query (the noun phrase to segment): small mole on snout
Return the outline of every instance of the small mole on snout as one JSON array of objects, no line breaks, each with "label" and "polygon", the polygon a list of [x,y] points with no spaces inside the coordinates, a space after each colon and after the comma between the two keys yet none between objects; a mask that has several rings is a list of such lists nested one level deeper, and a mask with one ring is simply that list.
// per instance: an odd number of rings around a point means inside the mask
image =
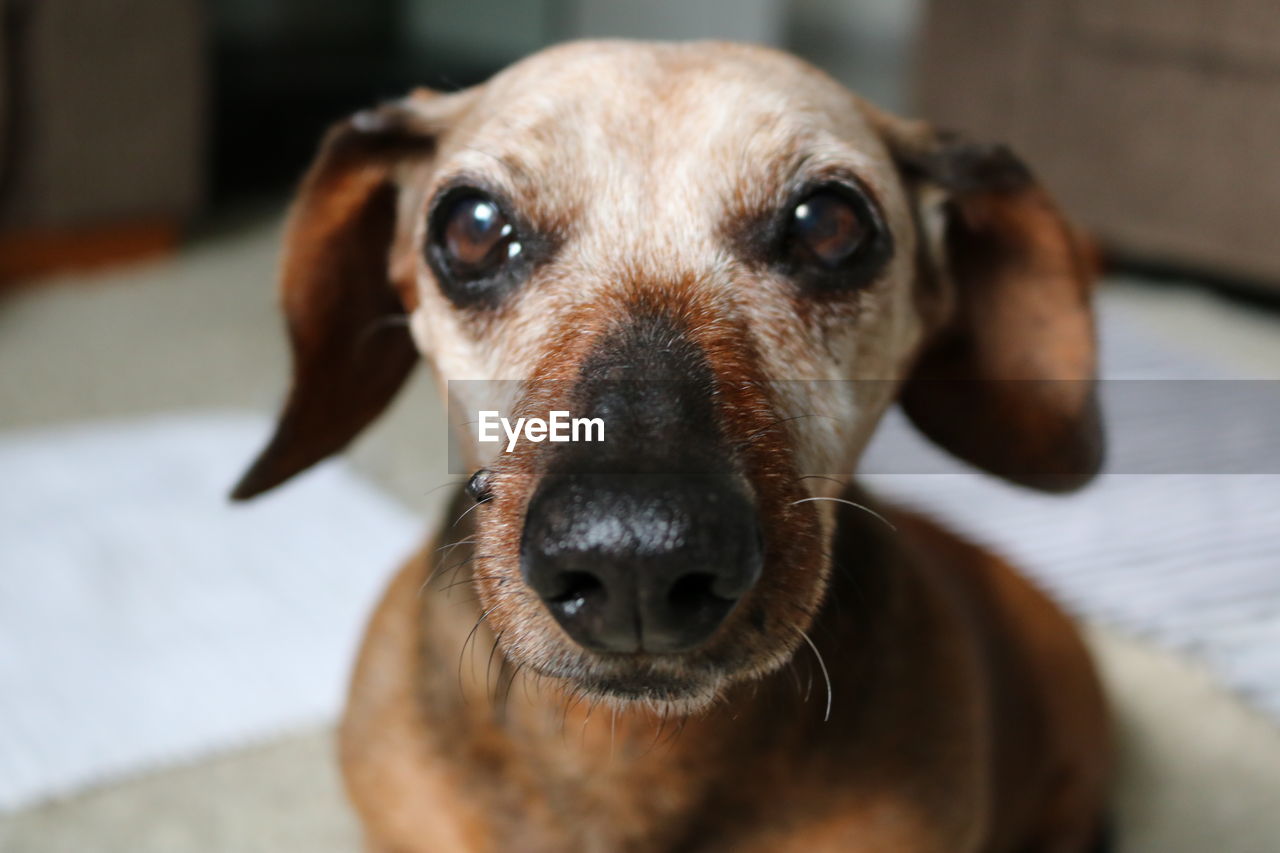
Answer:
[{"label": "small mole on snout", "polygon": [[482,468],[474,472],[469,479],[465,487],[467,494],[478,503],[482,503],[492,498],[492,473],[490,469]]}]

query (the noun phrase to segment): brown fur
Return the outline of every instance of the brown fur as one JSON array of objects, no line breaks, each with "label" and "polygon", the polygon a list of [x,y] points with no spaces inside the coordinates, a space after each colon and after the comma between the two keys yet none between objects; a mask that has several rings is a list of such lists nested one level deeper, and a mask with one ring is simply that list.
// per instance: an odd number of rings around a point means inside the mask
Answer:
[{"label": "brown fur", "polygon": [[[476,89],[444,97],[422,91],[336,128],[304,185],[287,242],[283,295],[295,352],[295,382],[276,437],[236,491],[240,498],[259,493],[343,446],[388,403],[420,349],[442,379],[534,380],[506,408],[539,413],[561,399],[593,347],[630,318],[660,312],[706,359],[714,376],[716,418],[765,531],[763,576],[708,642],[680,655],[597,656],[575,645],[521,580],[520,540],[526,509],[545,468],[545,444],[496,455],[467,444],[470,463],[491,468],[491,498],[467,514],[456,501],[442,528],[455,539],[430,548],[400,571],[369,627],[342,729],[343,774],[374,851],[814,850],[1086,853],[1098,834],[1110,757],[1102,697],[1083,646],[1068,619],[1002,562],[910,514],[867,511],[872,500],[833,472],[850,472],[883,411],[898,397],[921,430],[954,453],[999,475],[1046,489],[1079,486],[1100,464],[1088,276],[1066,224],[1024,167],[1003,149],[978,147],[881,113],[793,57],[743,45],[583,43],[542,52]],[[857,181],[878,206],[895,248],[876,278],[850,293],[801,289],[759,249],[759,226],[800,187],[835,179]],[[547,247],[518,288],[493,307],[454,306],[422,257],[426,214],[445,188],[460,182],[489,188]],[[610,678],[672,686],[633,700],[606,687]],[[511,395],[516,385],[495,383],[482,393]]]}]

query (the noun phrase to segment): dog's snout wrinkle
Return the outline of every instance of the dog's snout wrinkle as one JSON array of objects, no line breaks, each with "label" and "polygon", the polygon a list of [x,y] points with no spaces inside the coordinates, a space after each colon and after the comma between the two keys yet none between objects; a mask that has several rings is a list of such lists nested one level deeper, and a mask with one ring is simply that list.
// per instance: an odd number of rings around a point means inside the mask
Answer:
[{"label": "dog's snout wrinkle", "polygon": [[569,396],[574,413],[604,422],[603,442],[559,447],[554,465],[561,471],[610,473],[712,473],[726,469],[726,452],[715,404],[716,379],[703,348],[691,338],[679,320],[638,307],[632,315],[601,336],[583,362]]}]

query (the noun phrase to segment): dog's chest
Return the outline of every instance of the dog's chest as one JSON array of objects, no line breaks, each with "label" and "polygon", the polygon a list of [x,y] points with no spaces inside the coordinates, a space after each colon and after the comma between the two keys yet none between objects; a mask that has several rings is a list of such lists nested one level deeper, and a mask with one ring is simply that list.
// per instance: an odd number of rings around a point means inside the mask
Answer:
[{"label": "dog's chest", "polygon": [[705,809],[711,786],[707,774],[694,768],[716,766],[676,751],[673,759],[670,737],[676,734],[673,726],[662,731],[614,717],[610,709],[538,708],[521,707],[519,716],[510,708],[507,719],[473,719],[452,738],[431,738],[433,757],[456,782],[456,798],[479,812],[493,850],[568,851],[670,850],[680,848]]},{"label": "dog's chest", "polygon": [[[523,687],[516,679],[520,708],[509,708],[505,721],[472,714],[461,729],[444,720],[420,733],[440,775],[451,780],[448,802],[437,803],[439,814],[467,817],[458,828],[473,840],[466,849],[610,853],[622,851],[737,851],[767,853],[821,850],[937,850],[929,840],[939,824],[920,812],[917,801],[882,775],[873,786],[854,761],[839,761],[814,744],[765,734],[737,737],[723,723],[653,726],[652,721],[614,717],[609,709],[524,704]],[[909,841],[898,833],[910,831]]]},{"label": "dog's chest", "polygon": [[734,773],[711,778],[704,767],[678,760],[660,768],[645,756],[614,755],[611,767],[569,748],[556,756],[533,755],[514,745],[495,754],[493,743],[484,738],[455,754],[437,756],[450,767],[447,775],[455,781],[449,801],[432,804],[438,815],[474,815],[474,819],[459,820],[453,832],[466,839],[463,849],[541,853],[658,853],[668,851],[758,853],[896,850],[955,852],[955,848],[934,845],[933,824],[921,816],[906,799],[890,796],[862,798],[835,777],[825,786],[794,768],[737,763]]}]

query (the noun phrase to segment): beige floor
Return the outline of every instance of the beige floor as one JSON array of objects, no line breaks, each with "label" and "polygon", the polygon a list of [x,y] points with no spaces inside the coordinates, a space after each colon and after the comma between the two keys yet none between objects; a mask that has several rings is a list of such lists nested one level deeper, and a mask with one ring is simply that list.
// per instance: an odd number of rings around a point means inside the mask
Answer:
[{"label": "beige floor", "polygon": [[[174,261],[34,290],[0,305],[0,429],[35,428],[45,424],[198,407],[271,408],[281,392],[286,363],[269,287],[275,256],[275,226],[257,219],[211,236]],[[1124,758],[1117,800],[1124,850],[1139,853],[1266,853],[1280,848],[1280,731],[1220,691],[1196,667],[1131,641],[1100,634],[1096,640],[1120,718]],[[157,772],[0,819],[0,851],[126,852],[355,850],[357,833],[340,797],[326,732],[305,732],[235,753]],[[435,513],[444,494],[434,486],[449,480],[439,448],[442,418],[430,388],[421,376],[393,412],[356,446],[353,457],[357,467],[426,518]],[[1154,332],[1208,347],[1251,372],[1280,370],[1280,325],[1193,290],[1165,291],[1113,284],[1111,298],[1150,317]]]}]

